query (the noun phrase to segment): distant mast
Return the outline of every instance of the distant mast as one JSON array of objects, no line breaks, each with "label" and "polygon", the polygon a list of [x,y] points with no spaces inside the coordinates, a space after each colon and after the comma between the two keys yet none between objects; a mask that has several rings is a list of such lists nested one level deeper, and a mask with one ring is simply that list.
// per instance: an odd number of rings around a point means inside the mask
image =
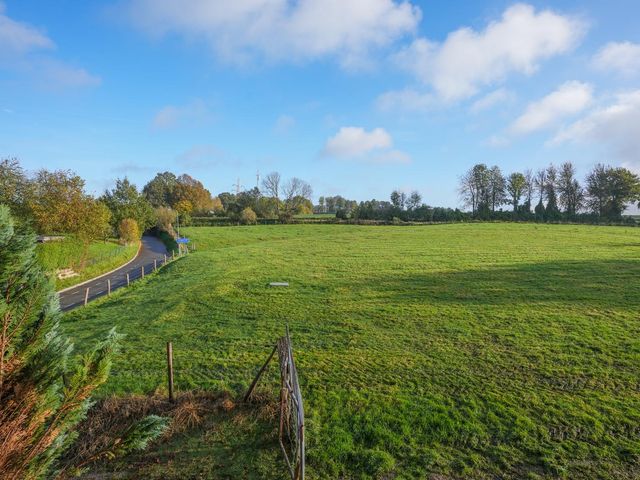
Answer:
[{"label": "distant mast", "polygon": [[236,194],[239,194],[241,190],[242,186],[240,183],[240,180],[238,176],[236,183],[232,186],[234,186],[236,190]]}]

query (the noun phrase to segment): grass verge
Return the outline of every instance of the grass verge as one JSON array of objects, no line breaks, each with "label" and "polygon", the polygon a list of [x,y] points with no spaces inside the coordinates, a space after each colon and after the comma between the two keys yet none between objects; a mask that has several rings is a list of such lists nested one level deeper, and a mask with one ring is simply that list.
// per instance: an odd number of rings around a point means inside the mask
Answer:
[{"label": "grass verge", "polygon": [[65,279],[55,278],[55,288],[59,290],[72,286],[100,275],[120,266],[136,256],[139,246],[139,242],[129,245],[120,245],[116,240],[100,241],[94,242],[89,245],[88,253],[83,265],[83,255],[84,247],[80,241],[72,237],[68,237],[61,241],[55,241],[38,244],[36,251],[38,258],[46,271],[54,275],[56,270],[70,268],[80,275]]}]

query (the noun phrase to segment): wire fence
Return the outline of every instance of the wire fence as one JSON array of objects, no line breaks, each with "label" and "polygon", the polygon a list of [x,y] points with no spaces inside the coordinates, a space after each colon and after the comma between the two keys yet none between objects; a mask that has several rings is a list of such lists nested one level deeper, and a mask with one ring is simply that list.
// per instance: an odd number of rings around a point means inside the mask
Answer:
[{"label": "wire fence", "polygon": [[141,264],[133,265],[127,268],[121,268],[112,273],[67,289],[59,293],[61,310],[66,311],[82,306],[87,306],[89,302],[98,298],[111,295],[116,290],[121,288],[130,286],[134,281],[142,279],[151,274],[155,273],[162,267],[183,256],[191,251],[195,250],[194,245],[190,248],[184,245],[177,250]]}]

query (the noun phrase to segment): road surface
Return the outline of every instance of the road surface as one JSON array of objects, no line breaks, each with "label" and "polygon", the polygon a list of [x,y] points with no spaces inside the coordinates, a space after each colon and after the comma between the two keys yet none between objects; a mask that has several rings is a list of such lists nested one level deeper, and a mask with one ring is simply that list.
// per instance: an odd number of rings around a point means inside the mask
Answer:
[{"label": "road surface", "polygon": [[164,244],[158,238],[151,236],[142,236],[142,246],[136,258],[130,263],[110,273],[78,286],[63,291],[59,294],[61,310],[66,311],[84,305],[85,297],[87,288],[89,288],[89,293],[88,300],[91,301],[108,294],[108,279],[111,283],[111,291],[127,285],[127,273],[131,282],[141,277],[143,268],[145,274],[151,273],[154,268],[154,259],[158,268],[164,263],[165,255],[167,251]]}]

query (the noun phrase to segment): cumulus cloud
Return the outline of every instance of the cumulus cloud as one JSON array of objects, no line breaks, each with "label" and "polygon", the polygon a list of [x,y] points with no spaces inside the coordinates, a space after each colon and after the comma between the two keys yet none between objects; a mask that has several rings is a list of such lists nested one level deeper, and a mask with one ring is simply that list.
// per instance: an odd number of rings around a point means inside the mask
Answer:
[{"label": "cumulus cloud", "polygon": [[161,108],[154,116],[152,123],[154,128],[159,129],[167,129],[186,124],[195,124],[205,122],[211,118],[211,113],[205,103],[201,100],[196,100],[192,102],[181,106],[168,105]]},{"label": "cumulus cloud", "polygon": [[530,75],[536,72],[543,60],[571,51],[581,40],[586,30],[585,23],[576,18],[559,14],[550,10],[536,11],[532,5],[517,4],[508,8],[499,20],[489,23],[484,30],[478,31],[465,27],[450,33],[444,42],[439,43],[420,37],[396,55],[397,62],[435,92],[444,101],[449,102],[461,100],[475,95],[483,88],[503,81],[511,73]]},{"label": "cumulus cloud", "polygon": [[412,160],[406,153],[392,149],[393,145],[393,141],[391,135],[385,130],[381,128],[376,128],[370,131],[360,127],[342,127],[334,136],[328,139],[322,152],[324,156],[345,159],[351,159],[362,160],[374,163],[408,163]]},{"label": "cumulus cloud", "polygon": [[618,94],[610,105],[598,108],[590,112],[583,118],[563,129],[555,136],[551,143],[556,145],[568,142],[599,144],[604,146],[627,167],[639,171],[640,167],[640,90]]},{"label": "cumulus cloud", "polygon": [[348,67],[356,67],[364,63],[372,50],[388,46],[401,37],[414,31],[421,17],[420,9],[406,1],[378,0],[301,0],[294,2],[286,0],[236,0],[229,2],[202,0],[128,0],[127,13],[134,25],[153,36],[162,36],[175,33],[189,39],[194,39],[206,41],[220,57],[232,61],[244,61],[257,55],[276,61],[305,60],[330,56],[337,57],[342,64]]},{"label": "cumulus cloud", "polygon": [[377,128],[369,132],[362,128],[358,127],[342,127],[337,134],[329,139],[325,146],[324,153],[329,156],[340,157],[355,157],[363,155],[373,150],[387,148],[392,146],[392,138],[383,128]]},{"label": "cumulus cloud", "polygon": [[604,46],[593,58],[593,65],[598,69],[607,72],[616,72],[626,76],[636,75],[640,74],[640,44],[628,42],[617,43],[611,42]]},{"label": "cumulus cloud", "polygon": [[506,89],[500,88],[489,93],[476,101],[472,104],[470,109],[472,113],[479,113],[491,109],[500,104],[508,102],[513,100],[515,96],[513,93]]},{"label": "cumulus cloud", "polygon": [[100,78],[91,74],[84,69],[73,66],[54,58],[50,53],[56,49],[55,43],[43,32],[28,24],[11,19],[7,14],[4,2],[0,1],[0,68],[28,75],[36,79],[46,88],[92,86],[101,83]]},{"label": "cumulus cloud", "polygon": [[589,84],[574,81],[563,84],[556,90],[538,101],[530,103],[523,114],[511,125],[510,131],[514,134],[527,134],[553,126],[566,117],[580,113],[592,103],[593,99],[593,87]]}]

